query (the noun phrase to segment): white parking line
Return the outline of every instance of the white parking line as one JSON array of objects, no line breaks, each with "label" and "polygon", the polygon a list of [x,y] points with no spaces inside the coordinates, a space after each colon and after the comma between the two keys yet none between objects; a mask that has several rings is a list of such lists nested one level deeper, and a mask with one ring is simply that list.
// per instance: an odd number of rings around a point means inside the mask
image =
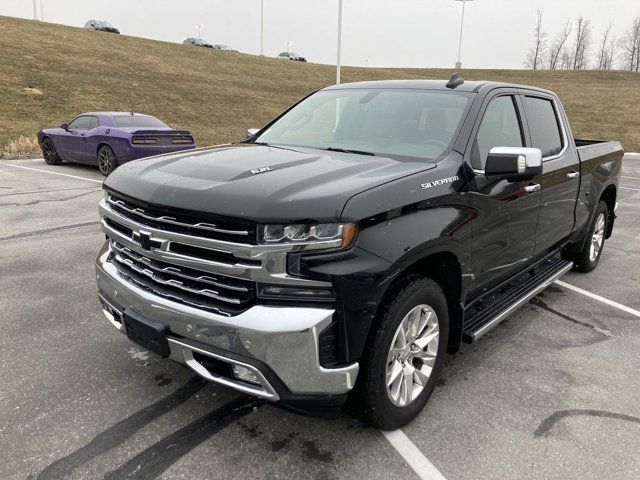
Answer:
[{"label": "white parking line", "polygon": [[35,168],[12,164],[10,163],[3,163],[2,165],[12,166],[12,167],[35,171],[39,172],[48,173],[53,175],[57,175],[62,176],[89,181],[102,184],[104,182],[101,180],[97,180],[85,177],[67,174],[56,172],[52,172],[48,170],[39,169]]},{"label": "white parking line", "polygon": [[619,188],[622,189],[636,191],[640,192],[640,189],[625,187],[620,186]]},{"label": "white parking line", "polygon": [[622,175],[621,178],[625,178],[629,179],[640,180],[640,177],[638,177]]},{"label": "white parking line", "polygon": [[582,294],[589,297],[616,308],[626,312],[630,314],[640,318],[640,311],[634,309],[613,301],[599,295],[595,294],[583,289],[573,285],[567,283],[560,280],[556,280],[555,283],[561,286]]},{"label": "white parking line", "polygon": [[389,442],[399,453],[418,476],[421,480],[446,480],[442,474],[424,455],[418,448],[406,435],[402,430],[398,430],[387,432],[383,431],[382,433]]}]

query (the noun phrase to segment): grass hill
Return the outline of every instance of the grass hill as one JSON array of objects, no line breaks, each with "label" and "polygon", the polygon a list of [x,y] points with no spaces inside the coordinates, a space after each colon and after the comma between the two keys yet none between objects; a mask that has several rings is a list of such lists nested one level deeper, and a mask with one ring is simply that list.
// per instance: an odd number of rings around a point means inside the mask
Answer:
[{"label": "grass hill", "polygon": [[[261,126],[297,99],[313,90],[334,83],[335,67],[325,65],[306,64],[237,53],[217,51],[45,23],[0,16],[0,153],[11,142],[23,136],[33,139],[40,128],[59,125],[81,112],[96,110],[133,110],[158,116],[172,126],[192,130],[199,146],[228,142],[242,138],[247,127]],[[640,152],[640,75],[636,73],[585,71],[465,70],[461,72],[463,78],[499,80],[535,85],[553,90],[559,94],[567,110],[575,136],[621,140],[626,150]],[[448,78],[453,69],[407,69],[343,68],[343,82],[398,78]]]}]

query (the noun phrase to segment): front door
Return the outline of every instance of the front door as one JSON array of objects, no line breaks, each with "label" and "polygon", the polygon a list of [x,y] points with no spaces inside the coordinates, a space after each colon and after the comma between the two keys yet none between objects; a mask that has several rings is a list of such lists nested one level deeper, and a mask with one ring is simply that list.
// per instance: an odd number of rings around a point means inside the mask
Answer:
[{"label": "front door", "polygon": [[565,127],[566,121],[554,97],[535,92],[523,94],[522,101],[531,139],[531,146],[541,150],[543,157],[543,174],[540,181],[541,189],[541,206],[536,238],[535,253],[540,253],[553,247],[566,238],[573,231],[575,220],[575,209],[580,183],[580,163],[575,148],[569,148],[570,134]]},{"label": "front door", "polygon": [[488,152],[494,147],[528,147],[529,139],[522,111],[522,103],[517,91],[510,89],[501,89],[486,99],[474,129],[465,159],[471,167],[470,172],[471,205],[478,217],[472,224],[472,261],[474,277],[470,293],[472,297],[493,286],[526,266],[533,259],[536,229],[540,205],[540,192],[529,193],[524,190],[526,186],[539,180],[512,182],[502,179],[489,178],[483,174]]}]

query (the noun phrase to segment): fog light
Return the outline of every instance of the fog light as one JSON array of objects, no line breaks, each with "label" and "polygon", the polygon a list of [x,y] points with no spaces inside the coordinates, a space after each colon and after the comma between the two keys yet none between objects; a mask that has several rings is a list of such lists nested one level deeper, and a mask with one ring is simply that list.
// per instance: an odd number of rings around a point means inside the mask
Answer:
[{"label": "fog light", "polygon": [[238,365],[233,365],[233,373],[236,379],[246,382],[255,384],[260,385],[260,382],[257,377],[252,370],[242,366]]}]

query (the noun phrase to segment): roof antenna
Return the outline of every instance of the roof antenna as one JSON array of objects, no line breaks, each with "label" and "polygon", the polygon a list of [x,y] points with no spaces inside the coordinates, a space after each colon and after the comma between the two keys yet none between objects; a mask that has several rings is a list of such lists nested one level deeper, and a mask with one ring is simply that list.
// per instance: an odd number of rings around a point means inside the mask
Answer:
[{"label": "roof antenna", "polygon": [[449,80],[446,85],[446,88],[453,89],[463,84],[464,83],[464,79],[463,79],[459,76],[457,72],[453,74]]}]

